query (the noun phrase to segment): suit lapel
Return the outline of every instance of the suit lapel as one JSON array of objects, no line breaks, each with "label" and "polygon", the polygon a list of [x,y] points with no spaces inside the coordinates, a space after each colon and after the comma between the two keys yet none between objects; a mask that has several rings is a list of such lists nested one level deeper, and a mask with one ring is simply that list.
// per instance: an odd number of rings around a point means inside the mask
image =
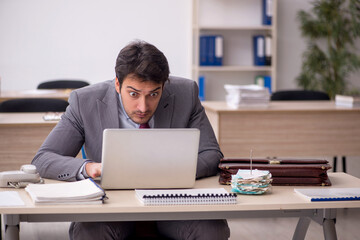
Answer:
[{"label": "suit lapel", "polygon": [[171,126],[173,112],[174,104],[174,98],[175,98],[174,94],[170,94],[166,89],[166,84],[164,90],[164,91],[156,111],[154,115],[154,122],[155,128],[170,128]]},{"label": "suit lapel", "polygon": [[119,122],[118,101],[118,94],[115,89],[115,84],[113,80],[111,86],[110,84],[105,95],[103,99],[97,99],[97,102],[98,112],[102,128],[102,129],[111,128],[119,128]]}]

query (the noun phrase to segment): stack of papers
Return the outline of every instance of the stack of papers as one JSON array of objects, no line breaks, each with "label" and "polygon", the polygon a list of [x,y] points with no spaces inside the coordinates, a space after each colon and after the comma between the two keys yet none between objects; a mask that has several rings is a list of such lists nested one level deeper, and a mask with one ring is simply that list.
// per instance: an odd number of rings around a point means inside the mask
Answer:
[{"label": "stack of papers", "polygon": [[232,192],[243,194],[262,194],[269,190],[271,188],[272,176],[270,172],[269,171],[249,170],[243,170],[239,169],[236,175],[232,175],[231,185],[232,187]]},{"label": "stack of papers", "polygon": [[50,184],[29,184],[25,189],[28,193],[32,199],[35,204],[101,204],[106,197],[104,190],[99,186],[91,179],[88,179],[75,182],[70,182]]},{"label": "stack of papers", "polygon": [[340,95],[336,95],[335,98],[335,102],[336,106],[350,107],[360,107],[360,96],[352,96]]},{"label": "stack of papers", "polygon": [[53,112],[48,112],[50,113],[46,113],[43,117],[44,120],[47,121],[58,121],[60,120],[63,113]]},{"label": "stack of papers", "polygon": [[270,94],[268,88],[263,87],[258,85],[230,85],[226,84],[224,87],[227,92],[226,99],[227,104],[229,107],[236,108],[246,106],[268,107],[270,100]]}]

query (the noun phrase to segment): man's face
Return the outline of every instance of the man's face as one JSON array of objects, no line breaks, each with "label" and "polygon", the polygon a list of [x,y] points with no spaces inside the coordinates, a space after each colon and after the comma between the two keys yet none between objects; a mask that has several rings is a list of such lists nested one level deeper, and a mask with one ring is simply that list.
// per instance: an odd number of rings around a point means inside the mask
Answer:
[{"label": "man's face", "polygon": [[143,81],[133,76],[128,76],[124,80],[121,89],[117,80],[116,81],[116,88],[117,92],[121,94],[123,106],[128,116],[136,123],[140,124],[148,122],[153,115],[156,110],[162,94],[163,89],[163,85],[161,83],[159,84],[152,81]]}]

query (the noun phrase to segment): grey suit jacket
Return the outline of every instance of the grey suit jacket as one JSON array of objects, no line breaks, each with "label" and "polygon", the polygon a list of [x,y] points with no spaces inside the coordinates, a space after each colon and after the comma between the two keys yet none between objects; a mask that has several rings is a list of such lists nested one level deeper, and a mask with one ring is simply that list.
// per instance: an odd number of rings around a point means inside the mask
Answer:
[{"label": "grey suit jacket", "polygon": [[[33,159],[32,164],[36,165],[39,172],[42,177],[60,180],[75,181],[78,173],[83,163],[87,160],[76,157],[84,143],[88,160],[96,162],[101,162],[102,149],[102,138],[103,130],[107,128],[119,128],[119,106],[118,94],[115,89],[115,81],[111,80],[79,89],[72,92],[69,99],[69,105],[61,119],[48,136]],[[215,137],[214,133],[203,108],[198,98],[198,88],[194,81],[176,77],[170,77],[170,81],[165,84],[162,96],[154,116],[154,128],[198,128],[200,131],[200,140],[197,170],[197,178],[215,175],[217,172],[217,166],[222,155]]]}]

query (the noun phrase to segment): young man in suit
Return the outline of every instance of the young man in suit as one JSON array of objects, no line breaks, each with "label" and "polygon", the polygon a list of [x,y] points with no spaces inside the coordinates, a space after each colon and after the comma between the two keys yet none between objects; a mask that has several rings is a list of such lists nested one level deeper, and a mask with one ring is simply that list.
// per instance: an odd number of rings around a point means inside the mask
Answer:
[{"label": "young man in suit", "polygon": [[[213,131],[198,97],[198,89],[195,81],[174,77],[169,77],[169,68],[167,60],[163,53],[154,46],[143,41],[135,41],[123,48],[118,55],[115,68],[116,79],[92,85],[73,91],[69,99],[69,106],[59,122],[49,135],[32,161],[42,177],[68,181],[75,181],[90,177],[94,178],[101,176],[101,165],[102,133],[105,128],[198,128],[200,132],[200,139],[197,170],[197,179],[217,174],[217,166],[222,155]],[[203,220],[199,221],[156,221],[157,228],[161,234],[172,239],[228,239],[230,233],[226,220]],[[71,239],[126,239],[134,232],[134,222],[76,222],[71,225],[69,233]],[[87,159],[80,159],[75,157],[83,145],[85,146]]]}]

